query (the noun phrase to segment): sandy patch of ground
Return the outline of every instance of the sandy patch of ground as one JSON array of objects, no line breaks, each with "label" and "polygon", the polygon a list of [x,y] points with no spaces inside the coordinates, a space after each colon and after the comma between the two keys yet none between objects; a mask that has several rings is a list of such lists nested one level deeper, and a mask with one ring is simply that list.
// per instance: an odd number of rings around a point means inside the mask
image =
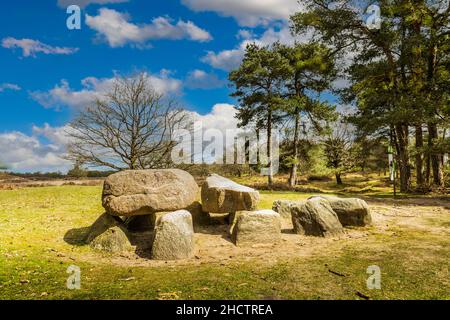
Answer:
[{"label": "sandy patch of ground", "polygon": [[236,247],[231,241],[226,225],[198,227],[195,235],[196,251],[193,259],[182,261],[156,261],[148,259],[151,234],[143,235],[140,241],[141,245],[136,252],[128,253],[113,257],[102,254],[100,259],[98,253],[85,254],[77,259],[90,261],[95,260],[118,265],[156,267],[160,266],[173,267],[184,265],[217,264],[225,265],[230,263],[256,261],[269,265],[294,258],[327,253],[333,255],[340,254],[335,250],[348,245],[359,246],[372,243],[377,235],[395,236],[396,228],[419,231],[425,231],[444,236],[450,236],[450,211],[442,201],[432,199],[426,203],[419,204],[413,202],[409,204],[373,201],[369,203],[371,207],[373,222],[372,226],[361,228],[346,228],[343,236],[329,238],[322,238],[297,235],[292,232],[292,222],[288,220],[283,220],[282,240],[278,244],[268,245],[254,245],[250,247]]}]

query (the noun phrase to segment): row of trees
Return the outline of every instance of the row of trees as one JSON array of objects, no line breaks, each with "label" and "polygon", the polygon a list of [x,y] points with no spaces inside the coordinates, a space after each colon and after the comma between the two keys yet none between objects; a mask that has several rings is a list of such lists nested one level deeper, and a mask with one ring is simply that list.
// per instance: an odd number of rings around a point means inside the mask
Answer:
[{"label": "row of trees", "polygon": [[[362,134],[389,136],[395,148],[397,161],[399,165],[401,190],[405,192],[412,190],[412,162],[415,167],[416,187],[421,188],[428,188],[429,184],[439,187],[444,187],[444,153],[449,152],[449,145],[445,129],[449,127],[450,50],[450,9],[448,1],[405,0],[383,0],[378,2],[381,10],[382,23],[380,29],[372,30],[368,28],[353,5],[353,1],[342,1],[336,6],[329,6],[332,1],[322,0],[314,0],[310,5],[308,12],[296,14],[292,19],[295,32],[300,33],[313,29],[322,43],[335,48],[335,52],[341,56],[351,51],[354,57],[346,71],[351,84],[340,92],[344,102],[356,104],[358,112],[352,119]],[[414,147],[410,148],[411,133],[414,134]]]},{"label": "row of trees", "polygon": [[[300,134],[302,118],[308,119],[313,129],[319,133],[324,131],[324,124],[336,119],[335,108],[327,103],[321,100],[321,94],[328,88],[337,74],[333,59],[329,59],[333,54],[327,47],[317,43],[297,44],[292,47],[278,44],[268,47],[260,47],[256,45],[248,45],[242,64],[239,69],[231,72],[229,79],[234,85],[236,89],[232,95],[239,99],[238,116],[241,126],[254,126],[255,130],[267,129],[267,153],[270,167],[272,136],[272,128],[280,123],[291,122],[293,127],[291,135],[292,141],[291,166],[289,184],[295,186],[297,179]],[[270,187],[273,183],[273,174],[268,174],[268,181]]]},{"label": "row of trees", "polygon": [[[292,16],[292,28],[294,33],[304,35],[313,32],[315,36],[307,44],[297,44],[292,47],[278,45],[262,48],[250,44],[241,67],[229,75],[236,89],[233,95],[239,98],[239,119],[242,126],[252,123],[258,129],[264,127],[268,129],[269,141],[272,127],[287,119],[293,121],[292,148],[293,163],[289,183],[294,186],[296,178],[299,144],[298,136],[300,119],[306,117],[319,134],[323,134],[327,124],[336,119],[333,107],[324,102],[320,94],[327,90],[333,91],[332,83],[335,79],[344,77],[350,83],[345,88],[334,91],[341,99],[343,103],[355,106],[357,112],[346,119],[358,129],[353,138],[376,140],[380,138],[388,139],[394,147],[400,175],[400,188],[404,193],[412,190],[415,175],[417,189],[427,189],[431,184],[439,188],[444,187],[444,154],[450,151],[446,130],[449,126],[450,56],[450,8],[448,2],[439,3],[422,0],[391,0],[379,1],[382,18],[381,29],[370,29],[361,17],[363,9],[361,2],[347,1],[314,0],[309,2],[308,10]],[[346,140],[332,134],[323,142],[330,167],[345,167],[345,151],[348,147]],[[409,144],[414,133],[414,145]],[[269,185],[273,181],[269,175]]]}]

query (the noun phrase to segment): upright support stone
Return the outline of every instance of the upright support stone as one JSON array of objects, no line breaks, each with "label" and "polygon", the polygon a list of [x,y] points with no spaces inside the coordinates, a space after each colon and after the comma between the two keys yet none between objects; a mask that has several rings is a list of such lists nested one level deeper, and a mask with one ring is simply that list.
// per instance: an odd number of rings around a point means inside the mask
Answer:
[{"label": "upright support stone", "polygon": [[185,210],[181,210],[172,213],[168,213],[161,217],[157,223],[151,253],[152,259],[161,260],[174,260],[187,259],[192,257],[194,253],[194,234],[192,218],[191,214]]},{"label": "upright support stone", "polygon": [[127,231],[121,219],[108,215],[110,214],[105,213],[98,218],[91,227],[87,236],[86,241],[92,249],[113,253],[118,253],[131,250],[132,246],[128,237]]},{"label": "upright support stone", "polygon": [[305,235],[326,237],[331,236],[335,236],[343,233],[343,228],[336,214],[331,207],[327,200],[320,198],[314,198],[309,200],[305,204],[291,205],[292,219],[295,233]]},{"label": "upright support stone", "polygon": [[278,242],[281,238],[281,219],[279,214],[271,210],[262,210],[260,211],[249,211],[239,212],[238,216],[232,231],[232,241],[238,246],[250,246],[260,244],[273,244]]}]

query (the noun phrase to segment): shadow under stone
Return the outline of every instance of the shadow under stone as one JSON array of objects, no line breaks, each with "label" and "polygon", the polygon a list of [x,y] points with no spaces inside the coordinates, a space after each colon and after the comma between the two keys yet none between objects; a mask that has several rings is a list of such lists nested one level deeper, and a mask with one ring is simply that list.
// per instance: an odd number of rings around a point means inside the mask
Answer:
[{"label": "shadow under stone", "polygon": [[144,232],[131,232],[127,233],[127,236],[132,246],[133,246],[137,249],[135,249],[135,254],[142,258],[150,259],[151,257],[151,250],[153,242],[154,236],[154,231],[146,231]]},{"label": "shadow under stone", "polygon": [[229,226],[227,225],[204,225],[202,226],[196,226],[195,229],[195,233],[204,234],[214,235],[218,235],[229,242],[232,243],[231,237],[229,233]]},{"label": "shadow under stone", "polygon": [[295,234],[294,230],[292,229],[282,229],[281,232],[283,234]]},{"label": "shadow under stone", "polygon": [[90,230],[90,227],[85,227],[81,228],[77,228],[67,231],[63,238],[65,242],[71,245],[80,246],[82,246],[87,245],[86,240]]}]

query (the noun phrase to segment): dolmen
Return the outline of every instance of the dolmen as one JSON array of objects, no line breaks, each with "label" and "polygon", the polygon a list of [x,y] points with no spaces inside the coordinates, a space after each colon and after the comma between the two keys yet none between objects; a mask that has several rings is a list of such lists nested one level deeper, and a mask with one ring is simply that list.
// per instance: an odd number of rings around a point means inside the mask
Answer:
[{"label": "dolmen", "polygon": [[[230,225],[229,231],[232,241],[238,246],[249,246],[276,243],[281,239],[281,216],[273,210],[258,210],[259,192],[215,174],[208,177],[200,190],[194,178],[186,171],[175,169],[165,170],[128,170],[113,174],[106,179],[103,186],[102,203],[105,211],[90,228],[84,240],[94,249],[114,253],[126,252],[133,248],[135,238],[148,240],[148,256],[156,260],[171,260],[188,259],[194,256],[195,246],[194,232],[196,227],[215,224],[219,221]],[[142,237],[145,233],[149,237]]]},{"label": "dolmen", "polygon": [[291,218],[295,233],[304,235],[321,237],[338,236],[344,232],[344,228],[349,226],[360,227],[366,226],[371,224],[372,220],[369,207],[365,201],[355,198],[342,198],[327,196],[314,196],[305,201],[275,201],[273,205],[273,210],[279,212],[284,218]]},{"label": "dolmen", "polygon": [[324,237],[337,236],[344,233],[344,227],[358,227],[370,225],[372,221],[369,207],[366,202],[360,199],[317,196],[298,202],[281,200],[274,202],[272,210],[258,210],[260,196],[257,190],[244,186],[216,174],[207,177],[200,190],[192,175],[185,171],[176,169],[164,170],[128,170],[113,174],[106,179],[103,186],[102,203],[105,211],[90,228],[84,239],[93,249],[114,253],[120,253],[132,250],[144,241],[144,250],[151,259],[167,261],[193,258],[195,250],[195,232],[197,227],[209,226],[219,223],[226,224],[232,241],[237,247],[251,247],[259,245],[274,245],[281,240],[282,219],[291,219],[295,234]]},{"label": "dolmen", "polygon": [[203,211],[207,212],[212,216],[219,214],[226,214],[230,227],[229,233],[233,242],[238,246],[250,246],[260,244],[266,244],[275,243],[279,241],[281,237],[281,219],[279,214],[272,210],[257,210],[260,197],[257,190],[241,185],[226,178],[213,174],[207,178],[202,187],[201,194]]},{"label": "dolmen", "polygon": [[193,215],[187,210],[194,209],[198,215],[198,204],[196,204],[199,192],[199,188],[193,177],[186,171],[175,169],[165,170],[127,170],[109,176],[104,183],[102,198],[102,203],[106,212],[94,223],[85,239],[93,248],[115,253],[128,250],[133,232],[152,232],[151,256],[155,259],[164,260],[186,259],[192,257],[194,253],[194,242]]}]

